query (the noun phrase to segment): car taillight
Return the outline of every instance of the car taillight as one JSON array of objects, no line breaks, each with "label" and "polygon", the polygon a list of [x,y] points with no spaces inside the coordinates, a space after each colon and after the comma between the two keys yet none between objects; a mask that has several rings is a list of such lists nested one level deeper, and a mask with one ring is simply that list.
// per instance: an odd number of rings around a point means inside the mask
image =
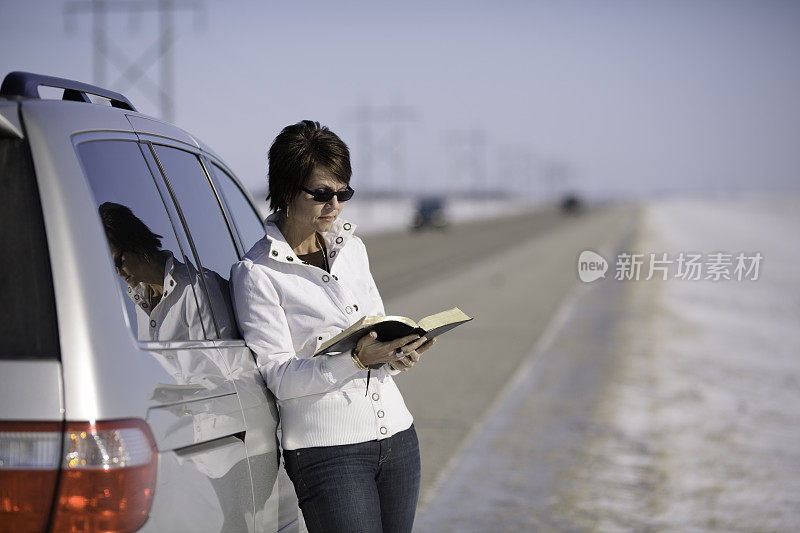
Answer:
[{"label": "car taillight", "polygon": [[53,532],[132,532],[140,528],[147,520],[152,503],[155,489],[157,464],[157,450],[151,433],[146,423],[139,418],[91,423],[67,423],[64,438],[62,471],[58,486]]},{"label": "car taillight", "polygon": [[44,531],[52,506],[54,513],[51,528],[52,532],[132,532],[140,528],[147,520],[154,496],[157,465],[157,452],[152,435],[146,423],[138,418],[90,423],[56,423],[50,424],[0,423],[0,531]]},{"label": "car taillight", "polygon": [[52,503],[59,469],[63,423],[59,422],[0,422],[0,531],[27,532],[42,532],[46,526]]}]

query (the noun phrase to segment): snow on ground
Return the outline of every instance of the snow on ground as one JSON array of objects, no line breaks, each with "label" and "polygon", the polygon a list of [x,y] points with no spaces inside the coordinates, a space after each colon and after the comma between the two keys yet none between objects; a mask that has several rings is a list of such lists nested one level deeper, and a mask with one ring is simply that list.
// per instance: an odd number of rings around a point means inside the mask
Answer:
[{"label": "snow on ground", "polygon": [[638,245],[641,252],[668,253],[672,259],[682,252],[761,253],[763,257],[758,280],[693,281],[677,279],[629,282],[631,290],[630,315],[621,326],[627,353],[613,390],[598,409],[616,430],[594,444],[591,478],[583,481],[604,485],[597,498],[583,500],[581,511],[597,530],[620,530],[633,523],[647,529],[682,531],[797,531],[800,526],[800,260],[797,237],[800,226],[800,202],[796,197],[714,200],[673,200],[648,206]]}]

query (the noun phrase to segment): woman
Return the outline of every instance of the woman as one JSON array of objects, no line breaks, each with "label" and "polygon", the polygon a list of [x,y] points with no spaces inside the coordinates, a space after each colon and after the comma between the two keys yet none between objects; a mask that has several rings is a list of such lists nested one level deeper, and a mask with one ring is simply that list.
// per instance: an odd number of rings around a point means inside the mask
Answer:
[{"label": "woman", "polygon": [[412,418],[391,376],[411,368],[434,342],[413,335],[389,342],[378,342],[373,331],[361,339],[351,352],[311,357],[320,345],[366,315],[385,315],[383,305],[369,269],[365,244],[353,234],[355,226],[339,217],[345,201],[352,197],[349,150],[337,135],[315,122],[305,121],[284,128],[269,149],[269,197],[273,214],[267,219],[266,234],[230,272],[235,314],[245,340],[256,355],[264,379],[277,400],[281,418],[281,437],[286,470],[294,485],[309,532],[411,532],[419,491],[420,469],[418,444]]}]

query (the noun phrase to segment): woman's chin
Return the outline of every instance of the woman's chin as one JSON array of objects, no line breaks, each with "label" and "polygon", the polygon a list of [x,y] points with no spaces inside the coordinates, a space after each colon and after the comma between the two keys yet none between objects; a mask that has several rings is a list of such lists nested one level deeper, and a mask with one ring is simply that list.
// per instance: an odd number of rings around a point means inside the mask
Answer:
[{"label": "woman's chin", "polygon": [[328,230],[336,219],[335,215],[330,217],[318,217],[317,221],[320,229]]}]

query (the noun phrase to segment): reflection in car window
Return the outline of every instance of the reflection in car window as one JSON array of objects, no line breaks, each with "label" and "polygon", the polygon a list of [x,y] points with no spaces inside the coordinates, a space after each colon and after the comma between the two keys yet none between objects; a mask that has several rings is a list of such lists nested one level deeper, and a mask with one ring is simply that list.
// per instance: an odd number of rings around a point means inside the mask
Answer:
[{"label": "reflection in car window", "polygon": [[194,291],[197,280],[196,269],[184,257],[179,247],[170,220],[137,143],[128,141],[95,141],[79,144],[78,151],[95,198],[106,235],[108,248],[117,276],[130,327],[139,341],[200,340],[206,338],[205,329],[213,325],[208,321],[204,323],[198,311]]},{"label": "reflection in car window", "polygon": [[243,244],[244,252],[248,251],[257,241],[264,237],[265,233],[264,227],[260,217],[253,209],[246,197],[229,175],[216,164],[212,164],[212,170],[214,174],[214,181],[224,198],[228,208],[229,214],[233,219]]},{"label": "reflection in car window", "polygon": [[234,317],[230,299],[228,279],[231,265],[238,260],[235,247],[218,201],[197,156],[188,152],[169,147],[156,145],[154,150],[163,168],[184,218],[197,253],[216,322],[219,338],[224,339],[240,338]]}]

